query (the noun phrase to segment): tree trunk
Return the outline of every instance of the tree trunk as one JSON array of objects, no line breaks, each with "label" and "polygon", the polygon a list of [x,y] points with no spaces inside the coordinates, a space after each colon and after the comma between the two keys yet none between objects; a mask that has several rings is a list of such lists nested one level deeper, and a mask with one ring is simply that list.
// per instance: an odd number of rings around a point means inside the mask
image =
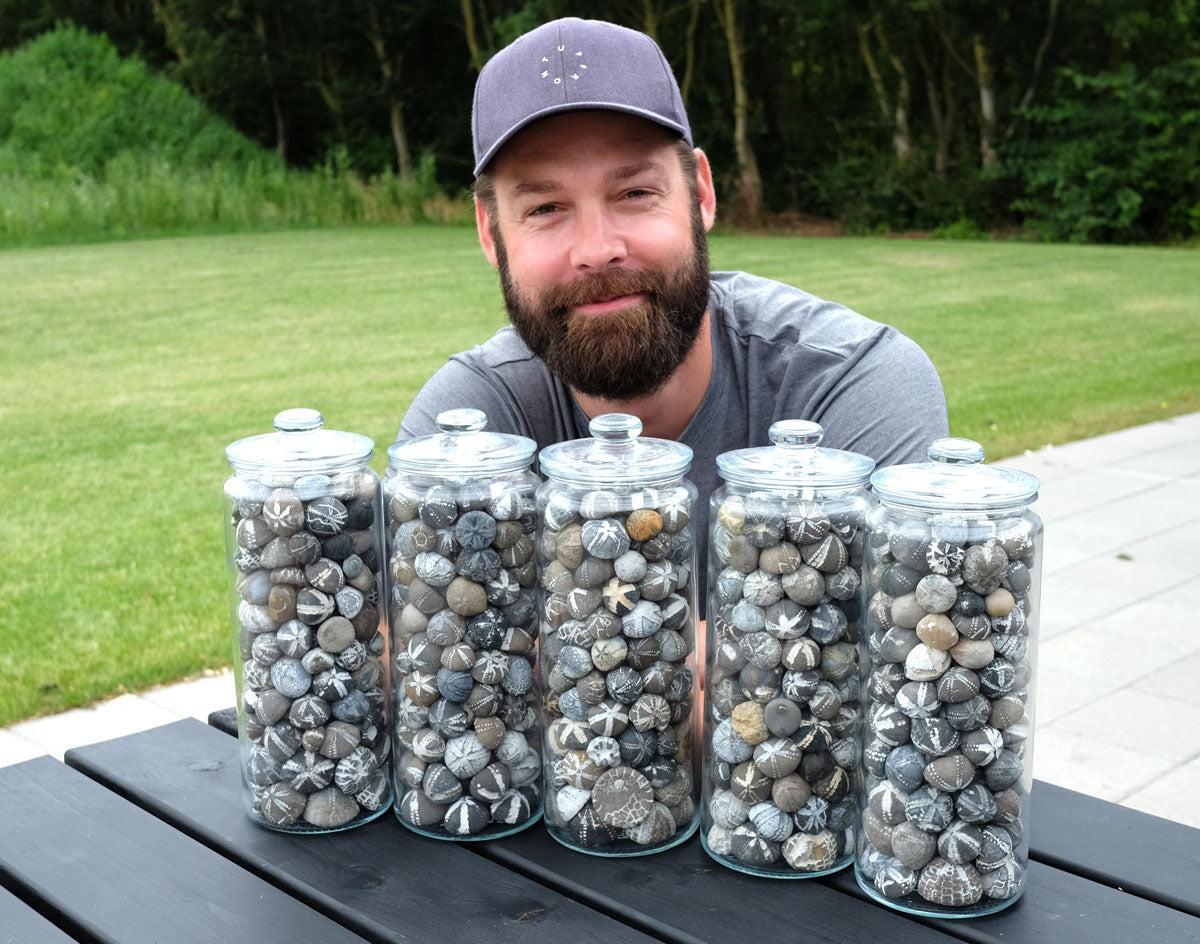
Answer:
[{"label": "tree trunk", "polygon": [[1022,97],[1012,120],[1004,133],[1005,140],[1011,139],[1017,128],[1024,111],[1032,103],[1046,54],[1052,38],[1059,4],[1059,0],[1049,0],[1049,6],[1046,28],[1035,54],[1028,87]]},{"label": "tree trunk", "polygon": [[891,121],[891,109],[889,96],[870,44],[870,36],[873,26],[873,22],[859,23],[857,30],[860,53],[863,59],[872,83],[880,113],[885,121]]},{"label": "tree trunk", "polygon": [[997,126],[994,80],[989,51],[980,34],[974,34],[973,43],[980,100],[980,134],[981,164],[984,168],[996,166],[1000,161],[995,146]]},{"label": "tree trunk", "polygon": [[[919,40],[915,45],[916,54],[924,76],[927,98],[935,133],[935,172],[937,177],[942,180],[946,179],[950,161],[950,147],[952,138],[954,105],[950,94],[952,90],[947,82],[943,81],[939,90],[939,76]],[[948,63],[943,59],[942,80],[948,79]],[[943,103],[943,91],[946,97]]]},{"label": "tree trunk", "polygon": [[642,11],[643,31],[648,35],[658,44],[658,36],[661,17],[661,11],[653,0],[643,0],[642,7]]},{"label": "tree trunk", "polygon": [[464,25],[465,34],[472,65],[477,74],[482,68],[483,64],[483,53],[476,32],[476,20],[474,8],[474,0],[460,0],[460,4]]},{"label": "tree trunk", "polygon": [[398,175],[402,177],[408,177],[412,172],[412,163],[406,135],[403,114],[403,106],[399,98],[393,95],[390,99],[390,108],[391,130],[393,141],[397,156]]},{"label": "tree trunk", "polygon": [[286,116],[276,82],[270,57],[265,23],[261,13],[255,13],[255,32],[260,44],[260,55],[271,100],[275,122],[276,140],[276,150],[281,159],[286,161],[288,148],[288,130]]},{"label": "tree trunk", "polygon": [[204,96],[198,78],[193,72],[188,50],[180,35],[180,28],[177,22],[162,0],[152,0],[152,8],[154,16],[161,26],[168,46],[176,56],[181,67],[182,76],[186,79],[189,89],[194,96],[203,100]]},{"label": "tree trunk", "polygon": [[958,100],[954,86],[952,64],[949,58],[945,57],[942,62],[942,72],[941,81],[943,97],[945,104],[945,115],[947,158],[947,166],[949,166],[949,154],[954,138],[958,121]]},{"label": "tree trunk", "polygon": [[344,147],[349,148],[344,117],[344,104],[339,91],[335,64],[327,52],[319,50],[317,54],[315,85],[322,99],[334,120],[338,142]]},{"label": "tree trunk", "polygon": [[741,222],[752,225],[760,220],[762,207],[762,182],[755,154],[749,140],[748,129],[749,100],[743,65],[743,48],[737,20],[737,0],[719,0],[719,8],[728,46],[734,93],[734,136],[737,165],[735,184],[736,196],[734,216]]},{"label": "tree trunk", "polygon": [[913,149],[909,124],[909,115],[911,111],[911,88],[905,66],[900,56],[892,52],[882,28],[882,18],[876,17],[875,29],[882,48],[897,75],[897,88],[896,103],[893,120],[893,145],[898,162],[904,163],[912,156]]},{"label": "tree trunk", "polygon": [[389,104],[389,116],[390,128],[396,155],[397,174],[405,178],[412,173],[412,165],[403,116],[403,104],[399,94],[401,67],[401,57],[391,55],[380,23],[377,6],[372,2],[368,5],[369,37],[376,54]]},{"label": "tree trunk", "polygon": [[683,78],[680,84],[681,97],[686,109],[695,69],[695,38],[698,25],[701,4],[701,0],[690,0],[690,11],[689,20],[686,31],[685,50],[685,62]]}]

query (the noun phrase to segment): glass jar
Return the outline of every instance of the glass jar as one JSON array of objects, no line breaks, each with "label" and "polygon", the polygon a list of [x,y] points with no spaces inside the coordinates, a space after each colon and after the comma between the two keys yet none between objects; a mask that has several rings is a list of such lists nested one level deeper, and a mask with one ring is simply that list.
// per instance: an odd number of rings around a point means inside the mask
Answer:
[{"label": "glass jar", "polygon": [[1042,522],[1028,507],[1037,499],[1038,479],[1024,472],[982,465],[983,449],[970,440],[942,439],[931,444],[928,462],[880,469],[871,480],[879,505],[869,513],[864,584],[870,656],[864,692],[866,702],[860,832],[854,872],[861,887],[877,901],[910,913],[943,917],[987,915],[1013,904],[1025,889],[1028,863],[1036,630],[1038,624]]},{"label": "glass jar", "polygon": [[447,840],[486,840],[523,830],[541,816],[538,688],[535,678],[537,624],[534,495],[539,480],[529,468],[537,445],[528,438],[485,431],[487,415],[475,409],[446,410],[436,418],[440,432],[391,445],[384,485],[392,634],[391,661],[394,711],[396,815],[406,827],[424,835]]},{"label": "glass jar", "polygon": [[642,424],[634,415],[605,414],[590,421],[591,439],[564,442],[543,449],[540,460],[547,481],[538,489],[538,562],[541,591],[541,664],[544,683],[543,746],[547,825],[552,838],[575,850],[606,856],[637,856],[673,847],[693,835],[698,821],[693,712],[696,665],[695,541],[689,525],[697,492],[686,476],[693,453],[680,443],[640,436]]},{"label": "glass jar", "polygon": [[381,815],[391,803],[384,666],[386,625],[379,609],[381,559],[379,478],[366,466],[373,454],[373,441],[362,435],[323,429],[324,419],[316,410],[294,409],[277,414],[273,432],[235,441],[225,452],[235,472],[224,484],[224,500],[239,735],[246,812],[255,823],[280,831],[324,833],[363,824]]},{"label": "glass jar", "polygon": [[770,426],[771,446],[730,451],[716,458],[724,484],[710,497],[702,820],[702,844],[710,856],[730,868],[765,877],[796,878],[826,874],[848,865],[853,855],[857,807],[853,784],[858,772],[859,666],[861,661],[860,584],[864,518],[869,502],[867,483],[875,462],[864,455],[819,447],[824,432],[817,423],[785,419]]}]

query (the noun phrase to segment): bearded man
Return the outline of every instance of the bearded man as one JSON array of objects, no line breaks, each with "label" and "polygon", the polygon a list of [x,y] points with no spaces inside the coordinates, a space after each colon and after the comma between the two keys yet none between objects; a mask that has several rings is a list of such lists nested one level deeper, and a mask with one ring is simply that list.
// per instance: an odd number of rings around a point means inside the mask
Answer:
[{"label": "bearded man", "polygon": [[519,38],[487,62],[476,83],[472,120],[477,228],[484,255],[497,269],[511,324],[472,350],[455,355],[423,386],[403,419],[399,439],[435,432],[438,412],[460,406],[482,409],[490,430],[522,434],[544,445],[588,436],[589,418],[612,411],[633,414],[643,422],[643,435],[679,440],[695,451],[690,477],[700,490],[695,531],[703,581],[708,496],[719,484],[714,458],[727,450],[768,444],[767,429],[778,419],[807,419],[823,424],[825,446],[865,453],[881,465],[924,459],[928,443],[947,434],[946,405],[938,376],[925,354],[901,332],[790,286],[740,272],[709,272],[706,235],[714,223],[716,204],[709,161],[694,144],[676,81],[660,49],[647,35],[608,23],[568,18],[543,25]]}]

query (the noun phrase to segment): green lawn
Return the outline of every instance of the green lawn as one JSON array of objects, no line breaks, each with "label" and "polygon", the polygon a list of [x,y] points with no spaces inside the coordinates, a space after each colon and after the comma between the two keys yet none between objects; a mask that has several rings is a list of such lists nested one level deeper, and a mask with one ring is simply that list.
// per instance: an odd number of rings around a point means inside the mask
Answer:
[{"label": "green lawn", "polygon": [[[275,411],[300,404],[323,410],[331,427],[366,433],[380,445],[373,466],[383,472],[385,450],[413,393],[446,356],[484,338],[505,320],[495,275],[480,257],[471,229],[406,227],[284,232],[0,251],[0,484],[5,498],[0,523],[0,725],[226,664],[231,656],[220,505],[227,443],[268,429]],[[929,351],[947,387],[953,433],[982,440],[991,458],[1199,409],[1200,254],[1193,250],[1049,246],[1026,244],[715,237],[712,258],[718,268],[742,268],[797,284],[902,328]]]}]

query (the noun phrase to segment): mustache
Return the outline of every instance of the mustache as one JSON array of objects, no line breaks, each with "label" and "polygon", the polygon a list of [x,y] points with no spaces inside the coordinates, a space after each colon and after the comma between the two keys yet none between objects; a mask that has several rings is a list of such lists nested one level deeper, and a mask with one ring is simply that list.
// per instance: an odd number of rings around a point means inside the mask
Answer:
[{"label": "mustache", "polygon": [[614,270],[581,277],[569,283],[555,287],[547,292],[543,300],[545,307],[551,311],[562,314],[576,307],[609,298],[642,293],[652,300],[658,293],[660,281],[654,274],[625,269]]}]

